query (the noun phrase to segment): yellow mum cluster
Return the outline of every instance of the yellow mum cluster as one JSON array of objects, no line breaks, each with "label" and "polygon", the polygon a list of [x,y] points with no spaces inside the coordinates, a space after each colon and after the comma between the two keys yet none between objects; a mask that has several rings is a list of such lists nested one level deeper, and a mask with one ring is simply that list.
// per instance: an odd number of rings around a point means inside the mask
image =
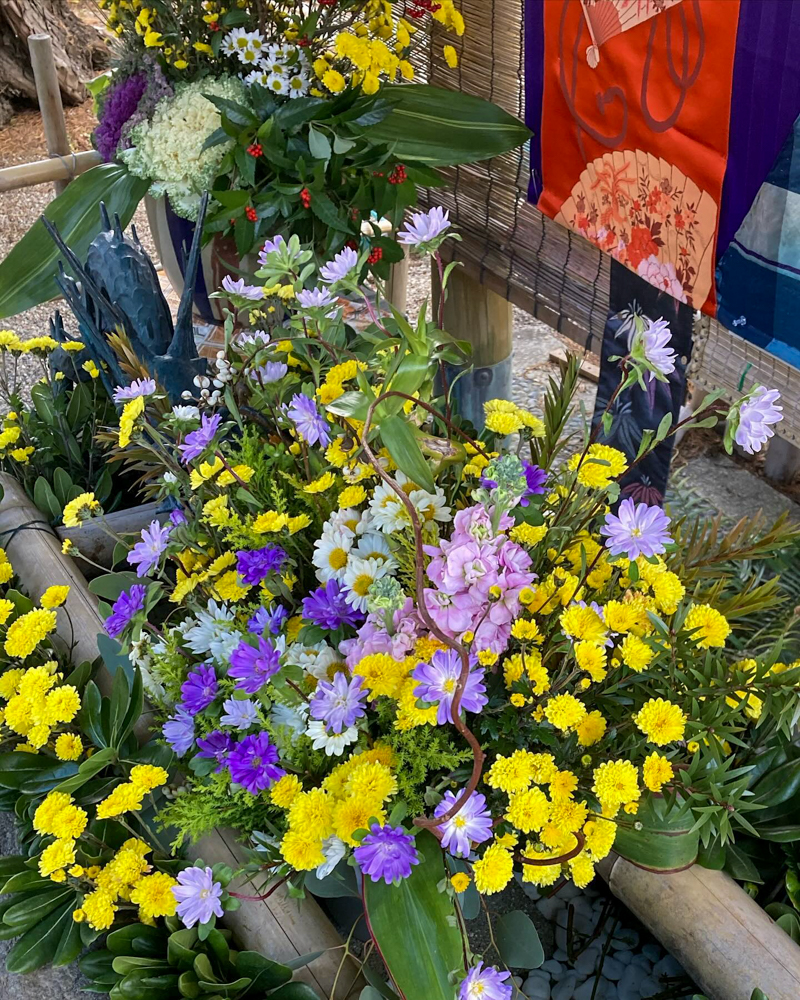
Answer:
[{"label": "yellow mum cluster", "polygon": [[[50,661],[42,665],[26,669],[9,669],[0,678],[0,698],[7,702],[2,712],[2,720],[11,731],[26,738],[28,748],[39,749],[47,744],[53,729],[61,723],[71,723],[81,706],[80,696],[73,685],[58,684],[61,678],[55,661]],[[76,759],[75,752],[80,755],[81,746],[79,737],[61,738],[69,734],[63,734],[56,741],[61,759]]]},{"label": "yellow mum cluster", "polygon": [[529,437],[543,437],[545,433],[545,426],[542,420],[527,410],[508,400],[500,399],[494,399],[484,403],[485,421],[486,427],[495,434],[504,436],[526,430]]},{"label": "yellow mum cluster", "polygon": [[140,811],[144,796],[156,788],[166,783],[167,773],[165,769],[152,765],[137,765],[132,768],[128,781],[120,784],[103,800],[98,804],[96,813],[97,819],[106,819],[118,816],[128,811]]},{"label": "yellow mum cluster", "polygon": [[381,653],[369,654],[361,659],[353,669],[353,675],[362,677],[362,685],[370,694],[370,698],[385,696],[397,702],[397,712],[394,725],[396,729],[403,731],[425,725],[436,726],[437,708],[435,704],[425,708],[418,707],[415,690],[418,684],[410,675],[420,662],[429,660],[436,650],[446,648],[438,640],[419,639],[412,654],[399,661],[389,654]]},{"label": "yellow mum cluster", "polygon": [[285,861],[298,871],[315,869],[324,862],[323,840],[334,835],[350,846],[357,846],[352,834],[367,828],[371,819],[382,824],[386,821],[386,803],[397,791],[397,783],[392,770],[392,752],[387,746],[378,747],[353,755],[333,770],[326,778],[321,787],[304,791],[296,775],[287,775],[275,784],[270,791],[271,802],[287,811],[288,829],[281,843],[281,853]]}]

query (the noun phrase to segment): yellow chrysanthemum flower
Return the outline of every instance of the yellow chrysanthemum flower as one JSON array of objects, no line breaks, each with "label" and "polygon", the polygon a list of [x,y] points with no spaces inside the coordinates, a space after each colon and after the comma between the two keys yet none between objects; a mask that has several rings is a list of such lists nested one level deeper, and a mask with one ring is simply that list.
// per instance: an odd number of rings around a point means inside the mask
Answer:
[{"label": "yellow chrysanthemum flower", "polygon": [[692,605],[687,615],[683,627],[685,631],[693,630],[692,639],[699,648],[723,647],[727,638],[731,631],[731,627],[727,620],[720,612],[705,603],[704,605]]},{"label": "yellow chrysanthemum flower", "polygon": [[658,698],[648,700],[633,718],[637,726],[646,736],[649,741],[658,745],[663,745],[683,739],[687,717],[680,707],[664,699]]},{"label": "yellow chrysanthemum flower", "polygon": [[486,850],[483,856],[473,864],[473,874],[477,890],[482,894],[489,895],[500,891],[506,886],[513,876],[513,860],[511,852],[493,842]]},{"label": "yellow chrysanthemum flower", "polygon": [[659,793],[666,782],[671,780],[674,774],[673,766],[669,760],[660,754],[654,752],[645,759],[642,770],[643,782],[650,791]]}]

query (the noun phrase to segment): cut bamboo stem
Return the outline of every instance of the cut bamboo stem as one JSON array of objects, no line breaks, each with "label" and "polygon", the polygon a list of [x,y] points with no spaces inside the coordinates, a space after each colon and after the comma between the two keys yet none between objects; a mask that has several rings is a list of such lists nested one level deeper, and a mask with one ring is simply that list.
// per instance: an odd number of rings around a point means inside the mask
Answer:
[{"label": "cut bamboo stem", "polygon": [[[46,34],[31,34],[28,39],[31,62],[48,152],[52,158],[71,156],[71,150],[62,103],[59,81],[53,54],[50,36]],[[67,186],[69,179],[59,179],[54,182],[55,194],[59,195]]]},{"label": "cut bamboo stem", "polygon": [[76,176],[103,162],[99,153],[95,149],[66,155],[63,160],[56,158],[15,165],[0,170],[0,192],[6,192],[50,182],[62,181],[67,182]]},{"label": "cut bamboo stem", "polygon": [[[58,527],[54,531],[61,541],[70,540],[86,558],[110,570],[112,566],[114,549],[117,543],[100,521],[89,521],[76,528]],[[105,515],[104,522],[115,535],[123,536],[137,534],[154,520],[164,523],[167,519],[167,514],[157,512],[160,505],[157,501],[121,510]],[[96,575],[96,570],[86,575]]]}]

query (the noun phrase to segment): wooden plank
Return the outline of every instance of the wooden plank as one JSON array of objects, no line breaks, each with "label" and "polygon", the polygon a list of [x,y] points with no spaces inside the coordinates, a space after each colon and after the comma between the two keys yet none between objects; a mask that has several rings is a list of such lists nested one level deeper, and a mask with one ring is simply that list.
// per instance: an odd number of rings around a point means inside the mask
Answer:
[{"label": "wooden plank", "polygon": [[[599,383],[600,375],[600,371],[598,366],[584,358],[581,361],[579,372],[579,376],[594,383]],[[549,357],[550,361],[558,364],[562,371],[566,369],[567,361],[567,353],[566,349],[558,349],[550,352]]]}]

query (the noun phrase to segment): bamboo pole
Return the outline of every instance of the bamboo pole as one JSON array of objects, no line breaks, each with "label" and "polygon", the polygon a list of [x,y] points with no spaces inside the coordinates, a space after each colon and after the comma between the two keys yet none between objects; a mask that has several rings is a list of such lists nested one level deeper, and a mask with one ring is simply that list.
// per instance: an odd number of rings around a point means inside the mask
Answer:
[{"label": "bamboo pole", "polygon": [[103,162],[100,154],[95,149],[76,153],[70,153],[62,159],[55,158],[16,165],[0,169],[0,193],[49,182],[67,182],[76,176]]},{"label": "bamboo pole", "polygon": [[[70,157],[71,149],[64,114],[58,77],[52,49],[51,40],[49,34],[31,34],[28,39],[29,50],[39,106],[42,118],[48,152],[51,157]],[[69,182],[71,174],[67,180],[59,179],[54,182],[56,196],[63,192]]]},{"label": "bamboo pole", "polygon": [[[116,539],[105,530],[102,522],[90,521],[76,528],[58,527],[54,531],[62,542],[68,539],[76,545],[83,556],[111,570]],[[161,503],[153,502],[105,514],[104,522],[115,535],[128,535],[137,534],[155,519],[163,523],[167,520],[167,513],[157,513]],[[98,571],[85,564],[88,568],[87,576],[97,575]]]}]

